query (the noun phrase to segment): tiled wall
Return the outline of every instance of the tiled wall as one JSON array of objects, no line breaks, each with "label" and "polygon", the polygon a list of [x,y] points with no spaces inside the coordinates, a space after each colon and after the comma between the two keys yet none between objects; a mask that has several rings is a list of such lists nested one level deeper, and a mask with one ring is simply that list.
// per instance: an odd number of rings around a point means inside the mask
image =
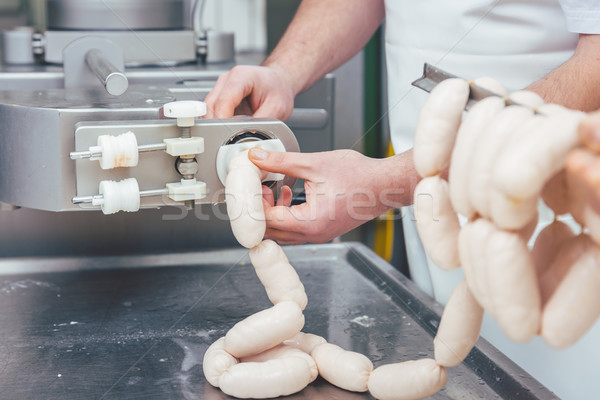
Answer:
[{"label": "tiled wall", "polygon": [[263,52],[266,48],[266,0],[206,0],[203,20],[205,28],[210,28],[221,31],[235,32],[236,51],[253,51],[258,50]]}]

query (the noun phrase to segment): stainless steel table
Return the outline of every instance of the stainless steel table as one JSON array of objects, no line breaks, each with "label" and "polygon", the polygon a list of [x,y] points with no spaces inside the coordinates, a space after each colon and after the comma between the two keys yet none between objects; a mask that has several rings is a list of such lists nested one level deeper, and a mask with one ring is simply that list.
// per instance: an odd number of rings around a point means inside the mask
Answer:
[{"label": "stainless steel table", "polygon": [[[228,399],[225,395],[205,382],[201,366],[203,354],[209,344],[226,333],[233,324],[245,317],[271,306],[249,262],[247,250],[234,249],[222,251],[119,257],[0,259],[0,399]],[[309,300],[304,331],[324,336],[331,342],[366,355],[377,365],[433,356],[433,340],[442,308],[394,269],[360,243],[287,247],[286,251],[306,287]],[[433,399],[510,399],[551,399],[555,396],[482,339],[463,364],[449,370],[449,384]],[[370,395],[351,393],[335,388],[320,378],[304,390],[289,399],[367,399]]]}]

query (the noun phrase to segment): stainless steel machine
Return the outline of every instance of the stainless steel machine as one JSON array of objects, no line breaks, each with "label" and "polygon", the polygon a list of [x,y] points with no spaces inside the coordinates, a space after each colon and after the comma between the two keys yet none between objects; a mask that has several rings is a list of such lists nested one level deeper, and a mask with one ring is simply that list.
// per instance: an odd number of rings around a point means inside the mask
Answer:
[{"label": "stainless steel machine", "polygon": [[[223,204],[222,170],[231,154],[254,144],[285,151],[326,151],[333,147],[333,76],[326,77],[296,99],[294,112],[288,121],[239,117],[223,120],[202,120],[202,102],[219,75],[237,63],[257,63],[257,57],[230,59],[231,37],[187,26],[184,16],[203,7],[184,0],[46,0],[47,22],[45,32],[24,28],[5,32],[0,82],[0,337],[0,398],[87,399],[228,399],[205,382],[200,366],[205,348],[240,319],[266,307],[269,303],[249,264],[247,251],[237,248]],[[344,347],[365,353],[378,364],[432,356],[432,341],[442,308],[361,243],[289,247],[285,250],[307,289],[306,329]],[[550,399],[554,396],[482,339],[465,362],[451,371],[448,386],[433,398],[489,398]],[[340,390],[320,380],[290,399],[363,399],[369,396]],[[273,185],[294,184],[288,177],[272,176]]]},{"label": "stainless steel machine", "polygon": [[[232,54],[233,37],[226,33],[206,31],[201,24],[202,1],[195,3],[185,0],[154,1],[49,0],[44,2],[47,16],[45,30],[37,32],[27,26],[3,32],[3,63],[0,67],[0,106],[2,117],[0,156],[3,172],[0,179],[0,203],[5,210],[23,207],[14,211],[0,212],[0,256],[78,254],[129,253],[223,247],[236,245],[218,192],[223,187],[216,174],[216,156],[220,146],[237,140],[274,139],[283,134],[293,142],[297,138],[301,151],[330,150],[333,145],[333,76],[328,76],[296,99],[293,115],[285,122],[237,118],[225,121],[197,119],[190,135],[204,139],[204,152],[194,157],[198,163],[178,164],[183,167],[198,167],[196,180],[207,184],[207,196],[196,200],[194,209],[178,207],[165,191],[166,184],[179,182],[182,178],[175,165],[178,156],[170,156],[162,150],[140,153],[138,167],[103,170],[96,161],[69,159],[70,152],[87,151],[103,135],[117,136],[130,130],[135,134],[140,146],[163,145],[165,138],[183,136],[175,119],[163,120],[163,106],[169,102],[203,100],[221,74],[237,64],[258,64],[263,54]],[[118,213],[108,218],[97,212],[56,212],[91,208],[89,198],[99,194],[101,180],[119,180],[136,177],[142,197],[140,213]]]}]

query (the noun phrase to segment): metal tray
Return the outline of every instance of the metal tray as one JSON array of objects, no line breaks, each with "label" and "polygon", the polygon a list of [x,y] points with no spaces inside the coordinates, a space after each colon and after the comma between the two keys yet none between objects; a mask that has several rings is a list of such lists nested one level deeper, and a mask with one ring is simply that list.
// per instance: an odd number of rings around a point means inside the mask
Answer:
[{"label": "metal tray", "polygon": [[[201,366],[203,354],[209,344],[226,333],[233,324],[247,316],[271,306],[249,262],[247,251],[235,249],[222,251],[142,256],[38,259],[0,259],[0,399],[198,399],[217,400],[230,398],[205,382]],[[442,308],[392,267],[360,243],[343,243],[327,245],[287,247],[286,251],[306,287],[309,300],[304,331],[319,334],[344,348],[364,353],[377,365],[433,356],[433,340]],[[482,339],[463,364],[449,370],[449,383],[433,399],[549,399],[557,397]],[[352,393],[335,388],[320,378],[307,388],[288,399],[369,399],[370,395]]]}]

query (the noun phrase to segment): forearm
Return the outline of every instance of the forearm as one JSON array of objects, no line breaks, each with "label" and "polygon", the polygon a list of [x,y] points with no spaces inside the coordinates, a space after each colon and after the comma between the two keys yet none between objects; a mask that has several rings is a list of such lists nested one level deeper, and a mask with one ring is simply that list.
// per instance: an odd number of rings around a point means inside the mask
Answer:
[{"label": "forearm", "polygon": [[421,179],[414,166],[413,153],[412,149],[407,151],[379,161],[381,164],[378,183],[380,196],[380,214],[389,210],[413,204],[413,196],[415,187]]},{"label": "forearm", "polygon": [[581,35],[574,55],[567,61],[540,80],[530,85],[528,89],[534,91],[542,96],[546,102],[560,104],[570,108],[585,111],[600,110],[600,35]]},{"label": "forearm", "polygon": [[341,65],[359,51],[367,42],[382,21],[384,14],[383,0],[302,0],[295,17],[282,38],[270,56],[265,60],[264,65],[271,66],[283,70],[295,92],[298,93],[308,88],[327,73]]}]

